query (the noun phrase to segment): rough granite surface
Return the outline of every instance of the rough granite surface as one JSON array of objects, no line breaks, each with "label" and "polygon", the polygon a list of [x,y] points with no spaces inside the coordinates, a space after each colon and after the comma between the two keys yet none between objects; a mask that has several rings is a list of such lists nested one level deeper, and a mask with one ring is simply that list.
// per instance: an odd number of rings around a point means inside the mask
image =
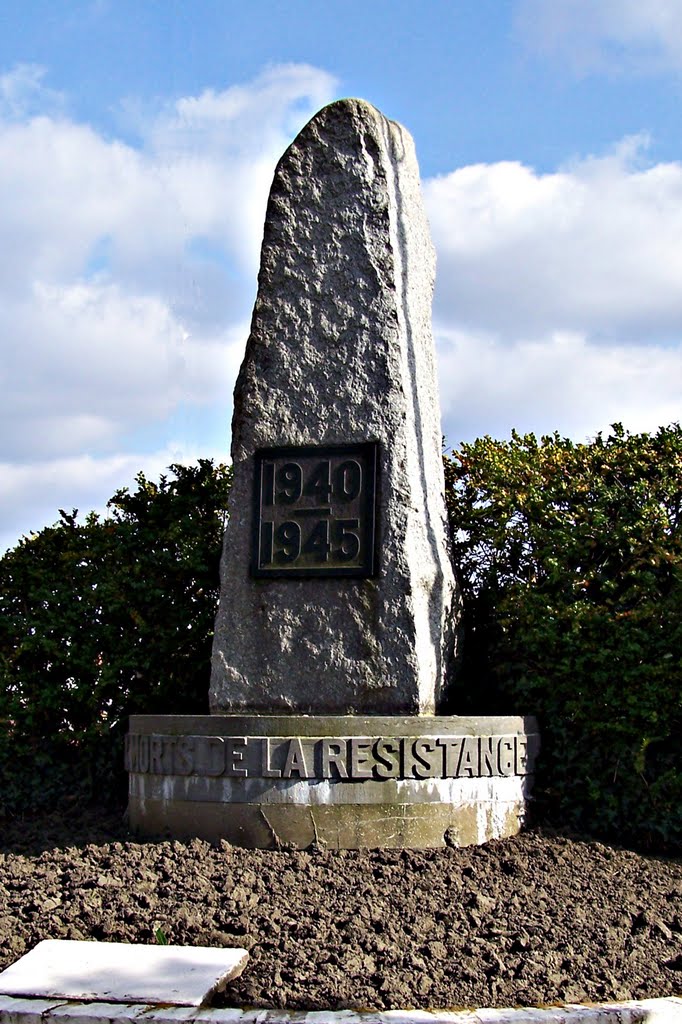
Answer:
[{"label": "rough granite surface", "polygon": [[[440,413],[431,328],[431,303],[436,262],[421,198],[418,169],[410,134],[364,101],[342,100],[323,109],[306,126],[280,160],[271,189],[264,232],[258,290],[246,352],[235,389],[232,450],[234,477],[223,558],[221,598],[216,624],[210,702],[212,713],[432,714],[440,707],[453,657],[459,601],[450,560],[443,492]],[[374,440],[381,444],[379,498],[379,572],[374,578],[254,579],[249,574],[252,537],[254,450],[276,446],[350,444]]]}]

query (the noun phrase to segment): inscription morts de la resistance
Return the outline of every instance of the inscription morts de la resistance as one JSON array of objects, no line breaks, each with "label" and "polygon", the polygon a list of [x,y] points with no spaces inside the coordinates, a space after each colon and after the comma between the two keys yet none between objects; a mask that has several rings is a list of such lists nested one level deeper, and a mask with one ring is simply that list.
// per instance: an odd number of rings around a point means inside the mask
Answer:
[{"label": "inscription morts de la resistance", "polygon": [[127,771],[144,774],[249,778],[357,780],[501,777],[527,774],[534,751],[530,749],[529,738],[521,735],[477,736],[287,738],[244,736],[178,736],[129,734],[126,738],[125,760]]}]

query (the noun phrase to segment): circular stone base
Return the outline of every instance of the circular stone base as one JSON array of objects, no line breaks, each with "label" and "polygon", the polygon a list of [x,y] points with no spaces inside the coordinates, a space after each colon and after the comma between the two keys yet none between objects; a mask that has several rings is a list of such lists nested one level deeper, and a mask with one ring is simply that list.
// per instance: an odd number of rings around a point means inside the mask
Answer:
[{"label": "circular stone base", "polygon": [[307,847],[316,842],[335,849],[380,848],[418,848],[475,844],[517,833],[524,822],[538,740],[536,719],[524,717],[209,716],[132,716],[126,743],[126,767],[129,773],[129,813],[131,828],[140,834],[221,839],[246,848]]}]

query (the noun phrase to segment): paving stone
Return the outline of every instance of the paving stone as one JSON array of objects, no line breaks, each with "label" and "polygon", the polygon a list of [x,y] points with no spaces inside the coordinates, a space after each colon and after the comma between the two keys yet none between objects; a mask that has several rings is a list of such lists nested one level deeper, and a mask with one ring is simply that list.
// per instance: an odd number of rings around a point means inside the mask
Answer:
[{"label": "paving stone", "polygon": [[212,994],[223,989],[229,980],[241,973],[248,957],[247,951],[240,948],[209,948],[59,940],[45,940],[0,974],[0,994],[78,1000],[129,1003],[146,1002],[198,1007],[206,1004]]},{"label": "paving stone", "polygon": [[146,1024],[220,1024],[645,1024],[682,1024],[682,998],[673,997],[616,1003],[544,1007],[459,1010],[399,1010],[362,1012],[350,1010],[328,1011],[294,1011],[270,1009],[207,1008],[190,1010],[178,1007],[138,1005],[125,1007],[115,1004],[51,1004],[38,1000],[15,1000],[0,995],[0,1024],[36,1024],[42,1013],[44,1024],[86,1024],[131,1024],[134,1019],[144,1020]]}]

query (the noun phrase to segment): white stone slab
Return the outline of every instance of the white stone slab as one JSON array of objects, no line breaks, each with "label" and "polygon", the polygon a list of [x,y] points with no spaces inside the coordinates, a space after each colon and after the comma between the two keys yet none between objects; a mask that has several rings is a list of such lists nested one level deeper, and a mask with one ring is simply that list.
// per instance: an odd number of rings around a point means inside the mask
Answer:
[{"label": "white stone slab", "polygon": [[59,1001],[54,999],[48,1000],[6,996],[0,994],[0,1024],[41,1024],[57,1006],[61,1005]]},{"label": "white stone slab", "polygon": [[0,994],[117,1003],[161,1003],[182,1006],[205,1006],[211,996],[224,988],[227,982],[242,972],[248,957],[246,949],[142,945],[62,940],[45,940],[0,974]]}]

